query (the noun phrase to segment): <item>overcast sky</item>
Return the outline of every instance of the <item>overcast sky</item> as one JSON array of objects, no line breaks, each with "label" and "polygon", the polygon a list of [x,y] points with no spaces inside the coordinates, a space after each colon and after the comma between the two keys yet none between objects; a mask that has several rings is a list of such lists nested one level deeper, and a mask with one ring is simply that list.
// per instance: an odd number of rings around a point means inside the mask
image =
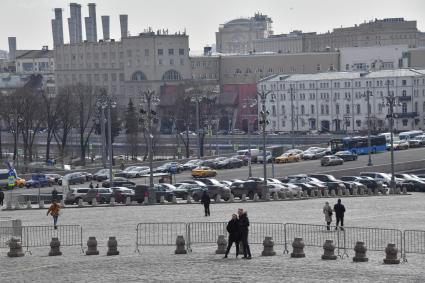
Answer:
[{"label": "overcast sky", "polygon": [[[425,31],[425,0],[261,0],[217,0],[213,1],[191,0],[169,0],[165,1],[153,0],[109,0],[87,1],[74,1],[82,5],[82,18],[88,16],[87,2],[95,2],[97,6],[98,38],[102,36],[100,15],[110,15],[111,38],[119,39],[119,14],[129,14],[129,31],[133,36],[149,27],[156,29],[167,29],[171,32],[185,29],[189,35],[191,50],[202,50],[203,45],[215,43],[215,34],[219,25],[236,18],[253,16],[255,12],[260,12],[271,17],[273,21],[273,29],[275,33],[286,33],[295,29],[307,32],[325,32],[335,27],[350,26],[377,18],[400,17],[410,20],[417,20],[418,27],[421,31]],[[17,36],[17,49],[37,49],[44,45],[52,46],[51,20],[54,16],[53,8],[64,8],[63,21],[65,42],[68,42],[68,26],[66,20],[69,16],[69,1],[59,0],[0,0],[0,49],[8,50],[7,36]],[[83,36],[85,39],[84,24],[83,26]]]}]

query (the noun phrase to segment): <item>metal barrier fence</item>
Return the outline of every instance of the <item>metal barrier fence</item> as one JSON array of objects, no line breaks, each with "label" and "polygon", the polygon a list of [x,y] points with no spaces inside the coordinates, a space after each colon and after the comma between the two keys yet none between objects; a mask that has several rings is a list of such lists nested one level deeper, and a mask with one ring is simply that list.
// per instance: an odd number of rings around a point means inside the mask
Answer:
[{"label": "metal barrier fence", "polygon": [[403,236],[403,249],[404,253],[403,256],[405,262],[406,260],[406,254],[408,253],[412,253],[425,254],[425,231],[421,230],[405,230]]},{"label": "metal barrier fence", "polygon": [[170,246],[175,245],[175,243],[177,236],[182,235],[185,239],[187,243],[189,238],[187,224],[183,222],[167,222],[163,223],[138,223],[136,230],[136,252],[140,253],[139,246]]},{"label": "metal barrier fence", "polygon": [[249,242],[253,244],[262,244],[265,236],[272,236],[275,245],[285,245],[285,224],[281,223],[269,223],[251,222],[249,228]]},{"label": "metal barrier fence", "polygon": [[8,244],[9,240],[13,237],[18,238],[22,240],[22,227],[0,227],[0,249],[8,248]]}]

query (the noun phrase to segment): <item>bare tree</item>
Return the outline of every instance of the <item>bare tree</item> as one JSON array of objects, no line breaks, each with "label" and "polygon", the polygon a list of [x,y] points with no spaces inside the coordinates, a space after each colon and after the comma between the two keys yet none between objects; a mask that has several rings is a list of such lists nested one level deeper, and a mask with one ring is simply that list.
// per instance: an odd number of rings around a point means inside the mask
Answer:
[{"label": "bare tree", "polygon": [[44,107],[45,105],[45,110],[43,114],[43,120],[45,124],[47,137],[46,138],[46,143],[45,162],[47,163],[50,158],[50,154],[51,142],[54,136],[54,134],[57,129],[57,124],[58,122],[57,117],[58,111],[57,113],[58,108],[55,102],[56,102],[55,98],[45,91],[44,90],[41,94],[43,99]]}]

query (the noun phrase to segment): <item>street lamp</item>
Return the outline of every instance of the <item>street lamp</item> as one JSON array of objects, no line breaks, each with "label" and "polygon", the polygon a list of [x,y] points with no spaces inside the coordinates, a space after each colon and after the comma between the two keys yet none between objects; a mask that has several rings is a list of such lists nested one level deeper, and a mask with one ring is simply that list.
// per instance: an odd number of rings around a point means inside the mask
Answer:
[{"label": "street lamp", "polygon": [[[95,105],[101,109],[101,115],[100,119],[101,123],[101,127],[104,123],[103,124],[104,114],[104,109],[107,109],[108,121],[108,146],[109,166],[109,175],[110,187],[114,186],[113,185],[113,176],[112,169],[113,163],[112,136],[112,125],[111,112],[112,108],[115,108],[117,103],[114,97],[110,96],[105,92],[107,91],[103,89],[98,97]],[[103,135],[102,137],[102,141],[104,139]],[[102,135],[104,134],[103,132]]]},{"label": "street lamp", "polygon": [[268,117],[270,113],[266,109],[266,101],[267,95],[272,92],[270,91],[260,91],[262,92],[257,92],[261,102],[261,107],[259,124],[262,126],[263,150],[263,178],[264,178],[263,182],[262,199],[267,200],[268,191],[267,184],[267,172],[266,151],[266,127],[269,123]]},{"label": "street lamp", "polygon": [[149,204],[156,204],[156,199],[154,187],[153,176],[153,148],[152,144],[153,142],[152,121],[156,120],[157,115],[156,111],[152,110],[152,105],[156,105],[160,102],[159,98],[155,95],[155,91],[149,90],[141,93],[141,104],[146,104],[146,111],[142,107],[140,110],[141,117],[140,122],[144,123],[144,127],[148,130],[148,153],[150,173],[149,180],[149,189],[148,200]]},{"label": "street lamp", "polygon": [[[252,164],[251,145],[251,129],[250,125],[251,125],[249,117],[248,117],[247,121],[248,143],[248,148],[249,152],[248,165],[249,170],[248,173],[249,177],[252,177]],[[255,99],[246,99],[246,100],[242,105],[243,108],[246,108],[251,109],[257,105],[258,103],[259,102]],[[251,114],[251,110],[249,110],[250,114],[246,116],[248,116]],[[265,159],[263,159],[263,162],[265,162]]]},{"label": "street lamp", "polygon": [[367,166],[373,166],[372,162],[371,153],[371,127],[370,114],[371,116],[370,109],[370,96],[373,96],[373,92],[368,89],[365,94],[364,96],[366,97],[367,103],[367,120],[368,138],[368,162]]}]

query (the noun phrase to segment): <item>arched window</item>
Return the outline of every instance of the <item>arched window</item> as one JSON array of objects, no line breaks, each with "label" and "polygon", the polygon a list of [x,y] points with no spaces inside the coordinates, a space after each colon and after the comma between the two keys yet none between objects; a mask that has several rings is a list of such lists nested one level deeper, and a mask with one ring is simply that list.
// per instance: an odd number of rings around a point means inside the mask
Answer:
[{"label": "arched window", "polygon": [[180,73],[174,70],[169,70],[165,72],[162,78],[163,80],[172,81],[182,80]]},{"label": "arched window", "polygon": [[404,103],[402,105],[402,113],[407,113],[407,105],[408,104]]},{"label": "arched window", "polygon": [[135,71],[131,77],[131,80],[134,81],[140,81],[147,80],[147,78],[145,74],[141,71],[136,71],[136,73]]}]

